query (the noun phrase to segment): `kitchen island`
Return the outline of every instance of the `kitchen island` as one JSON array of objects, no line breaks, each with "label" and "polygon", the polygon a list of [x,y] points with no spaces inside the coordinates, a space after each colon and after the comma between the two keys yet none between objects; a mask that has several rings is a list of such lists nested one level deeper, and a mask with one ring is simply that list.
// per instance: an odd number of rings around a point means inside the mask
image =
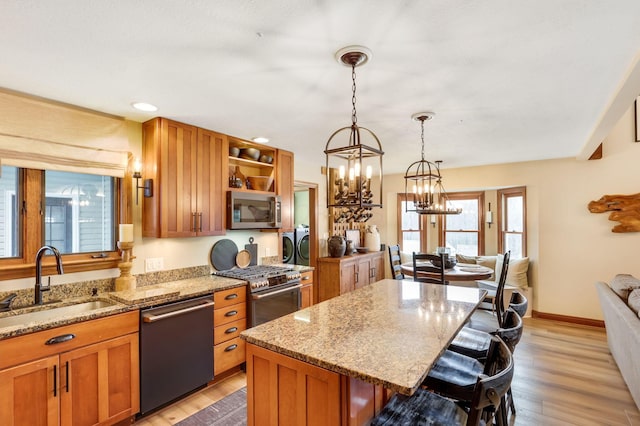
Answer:
[{"label": "kitchen island", "polygon": [[392,392],[410,395],[417,389],[434,363],[484,297],[487,291],[475,288],[435,285],[403,280],[385,279],[245,331],[241,335],[247,344],[248,425],[301,424],[356,425],[367,424],[384,405]]}]

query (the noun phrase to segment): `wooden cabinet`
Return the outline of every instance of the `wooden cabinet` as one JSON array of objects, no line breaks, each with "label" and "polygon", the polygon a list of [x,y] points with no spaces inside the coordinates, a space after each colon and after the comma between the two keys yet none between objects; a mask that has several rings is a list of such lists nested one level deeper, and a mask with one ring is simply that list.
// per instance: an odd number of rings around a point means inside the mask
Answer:
[{"label": "wooden cabinet", "polygon": [[313,271],[309,271],[301,273],[301,282],[302,286],[301,291],[301,309],[303,309],[312,305],[313,305]]},{"label": "wooden cabinet", "polygon": [[388,401],[388,392],[380,385],[374,385],[321,368],[283,355],[252,344],[247,344],[247,422],[248,426],[270,424],[325,425],[357,425],[368,424],[381,410]]},{"label": "wooden cabinet", "polygon": [[[277,178],[276,174],[277,160],[276,149],[232,137],[228,137],[229,150],[228,167],[229,189],[244,191],[276,192],[276,184]],[[264,182],[266,182],[265,187],[250,187],[251,184],[247,185],[248,178],[253,176],[262,177]],[[243,149],[253,149],[256,153],[256,157],[248,157]],[[242,187],[237,187],[233,186],[233,178],[239,178],[238,184]],[[232,150],[238,150],[238,156],[234,156]]]},{"label": "wooden cabinet", "polygon": [[[127,313],[47,330],[0,341],[0,418],[9,424],[48,425],[109,425],[125,420],[139,412],[138,311]],[[46,344],[57,337],[60,343]]]},{"label": "wooden cabinet", "polygon": [[277,189],[277,194],[281,196],[281,231],[288,232],[294,231],[295,224],[294,221],[294,154],[288,151],[278,150],[277,155],[277,173],[276,177]]},{"label": "wooden cabinet", "polygon": [[318,259],[318,292],[319,302],[348,292],[369,284],[380,280],[384,278],[384,251],[361,254],[356,254],[339,258],[326,257]]},{"label": "wooden cabinet", "polygon": [[143,237],[179,237],[221,235],[225,234],[225,190],[227,186],[228,143],[227,136],[163,118],[157,118],[143,123],[143,179],[153,179],[153,196],[144,198],[143,221]]},{"label": "wooden cabinet", "polygon": [[247,328],[246,315],[246,287],[242,286],[214,293],[214,368],[214,376],[228,370],[245,362],[245,341],[240,339],[239,334]]}]

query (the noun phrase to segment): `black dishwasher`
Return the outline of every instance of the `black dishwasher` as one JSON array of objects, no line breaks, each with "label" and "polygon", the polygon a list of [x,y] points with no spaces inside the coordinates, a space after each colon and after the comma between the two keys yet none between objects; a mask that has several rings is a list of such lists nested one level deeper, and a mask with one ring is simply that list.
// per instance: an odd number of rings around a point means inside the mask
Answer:
[{"label": "black dishwasher", "polygon": [[213,299],[210,295],[141,310],[140,323],[140,411],[142,415],[206,384],[213,378]]}]

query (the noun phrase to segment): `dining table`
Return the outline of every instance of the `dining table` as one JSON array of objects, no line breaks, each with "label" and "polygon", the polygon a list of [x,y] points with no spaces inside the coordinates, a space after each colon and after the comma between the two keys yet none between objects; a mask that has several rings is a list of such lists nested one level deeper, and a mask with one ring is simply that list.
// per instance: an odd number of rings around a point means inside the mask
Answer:
[{"label": "dining table", "polygon": [[[489,279],[494,273],[493,269],[481,265],[473,264],[458,263],[452,268],[448,268],[444,270],[445,280],[457,282],[484,280]],[[408,262],[401,264],[401,270],[405,276],[413,277],[413,262]],[[429,265],[434,266],[429,262],[417,262],[417,265]],[[418,272],[421,274],[431,275],[435,277],[438,275],[434,273],[424,272]]]}]

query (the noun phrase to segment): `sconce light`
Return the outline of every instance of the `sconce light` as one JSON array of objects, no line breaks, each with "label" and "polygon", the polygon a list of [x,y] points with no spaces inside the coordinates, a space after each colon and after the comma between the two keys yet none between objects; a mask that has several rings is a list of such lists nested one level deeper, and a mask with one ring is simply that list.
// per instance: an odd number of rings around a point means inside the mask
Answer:
[{"label": "sconce light", "polygon": [[486,217],[486,222],[488,225],[490,229],[493,222],[491,207],[491,203],[489,203],[488,212],[487,210]]},{"label": "sconce light", "polygon": [[143,195],[146,197],[153,197],[153,179],[143,179],[143,186],[139,186],[139,181],[142,177],[141,172],[142,167],[140,162],[137,158],[134,163],[134,171],[132,176],[136,181],[136,206],[139,201],[138,193],[139,195],[138,189],[144,189]]},{"label": "sconce light", "polygon": [[435,215],[431,215],[430,220],[431,225],[435,228],[437,220]]}]

